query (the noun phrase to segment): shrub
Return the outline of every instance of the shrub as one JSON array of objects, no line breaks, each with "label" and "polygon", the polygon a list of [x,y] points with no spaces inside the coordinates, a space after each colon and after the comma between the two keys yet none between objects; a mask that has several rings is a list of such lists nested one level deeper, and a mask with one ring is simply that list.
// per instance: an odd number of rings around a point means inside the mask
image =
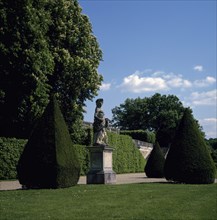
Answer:
[{"label": "shrub", "polygon": [[[17,172],[16,168],[20,157],[27,142],[28,141],[24,139],[8,138],[4,137],[0,138],[0,180],[18,179],[17,178]],[[81,169],[80,172],[81,175],[86,175],[89,169],[89,154],[87,150],[86,151],[86,146],[82,145],[73,145],[75,150],[77,151]]]},{"label": "shrub", "polygon": [[86,147],[87,146],[81,145],[74,145],[74,147],[76,150],[78,155],[79,163],[81,168],[80,173],[80,175],[86,175],[89,170],[89,166],[90,160],[89,152]]},{"label": "shrub", "polygon": [[89,127],[86,127],[84,130],[85,132],[83,136],[82,140],[79,144],[87,146],[91,146],[93,143],[93,129]]},{"label": "shrub", "polygon": [[160,147],[158,142],[155,143],[153,149],[151,152],[146,164],[145,168],[145,172],[147,176],[147,177],[152,178],[160,178],[164,177],[164,169],[165,159],[162,151]]},{"label": "shrub", "polygon": [[17,169],[18,173],[18,178],[21,184],[26,186],[28,188],[60,188],[72,186],[77,184],[79,178],[80,172],[79,162],[76,150],[73,146],[67,127],[55,97],[52,97],[51,100],[41,118],[34,129],[32,134],[26,145],[18,163]]},{"label": "shrub", "polygon": [[[131,137],[124,135],[120,135],[108,132],[108,136],[110,145],[114,148],[113,155],[113,162],[114,166],[113,169],[118,173],[140,172],[144,172],[145,161],[141,154],[132,141]],[[0,179],[17,179],[17,172],[16,167],[21,154],[27,141],[23,139],[7,138],[0,138]],[[78,155],[78,159],[80,166],[80,174],[85,176],[89,169],[89,153],[85,145],[73,145],[72,149],[76,151]],[[90,146],[90,142],[88,142],[88,146]]]},{"label": "shrub", "polygon": [[215,164],[216,169],[217,171],[217,138],[210,138],[209,140],[205,140],[208,147],[209,147],[211,154],[211,156]]},{"label": "shrub", "polygon": [[215,173],[215,168],[214,164],[204,140],[201,134],[189,109],[186,109],[175,136],[175,138],[171,146],[166,159],[165,166],[164,170],[166,179],[178,182],[187,183],[203,184],[210,183],[214,183]]},{"label": "shrub", "polygon": [[217,149],[215,150],[211,149],[211,156],[214,162],[216,169],[217,171]]},{"label": "shrub", "polygon": [[207,145],[211,146],[209,147],[215,150],[217,150],[217,138],[209,138],[211,139],[206,140],[208,139],[205,140],[207,144]]},{"label": "shrub", "polygon": [[140,152],[133,142],[131,137],[126,135],[120,135],[115,133],[109,132],[108,133],[108,138],[109,144],[113,149],[113,170],[117,173],[123,173],[144,172],[145,160]]},{"label": "shrub", "polygon": [[154,133],[147,130],[143,131],[145,130],[122,130],[121,129],[120,134],[124,135],[128,135],[132,137],[134,139],[142,141],[151,143],[155,143],[155,135]]},{"label": "shrub", "polygon": [[15,179],[17,178],[17,174],[16,167],[18,161],[21,153],[23,151],[24,145],[25,145],[27,141],[25,140],[18,140],[14,138],[6,138],[2,137],[1,139],[0,137],[0,179],[2,180],[11,179]]}]

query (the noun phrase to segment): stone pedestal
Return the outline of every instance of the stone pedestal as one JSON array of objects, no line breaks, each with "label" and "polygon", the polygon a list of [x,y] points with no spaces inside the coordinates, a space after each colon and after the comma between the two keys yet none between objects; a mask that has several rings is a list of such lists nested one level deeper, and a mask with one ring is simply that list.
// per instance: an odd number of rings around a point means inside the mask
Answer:
[{"label": "stone pedestal", "polygon": [[87,175],[87,184],[115,184],[116,182],[116,173],[113,171],[112,166],[112,153],[113,149],[111,147],[103,145],[98,145],[100,146],[94,146],[88,147],[88,149],[90,153],[90,169]]}]

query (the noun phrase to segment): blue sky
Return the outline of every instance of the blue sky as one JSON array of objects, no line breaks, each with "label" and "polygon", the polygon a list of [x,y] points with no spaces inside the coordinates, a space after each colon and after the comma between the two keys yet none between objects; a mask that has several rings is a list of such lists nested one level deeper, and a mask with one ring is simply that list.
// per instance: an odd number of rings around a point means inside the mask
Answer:
[{"label": "blue sky", "polygon": [[191,107],[195,118],[197,119],[204,130],[207,138],[216,137],[216,126],[217,122],[216,101],[217,92],[216,87],[216,49],[217,27],[216,18],[217,2],[208,0],[180,1],[171,1],[121,0],[117,1],[113,0],[79,0],[80,5],[83,10],[82,13],[88,16],[92,25],[93,31],[103,52],[103,60],[100,64],[98,71],[105,78],[97,97],[92,101],[87,102],[86,113],[84,119],[92,123],[95,106],[95,100],[98,98],[104,98],[104,103],[103,108],[107,118],[112,118],[111,110],[122,103],[128,98],[149,97],[156,93],[176,95],[186,107]]}]

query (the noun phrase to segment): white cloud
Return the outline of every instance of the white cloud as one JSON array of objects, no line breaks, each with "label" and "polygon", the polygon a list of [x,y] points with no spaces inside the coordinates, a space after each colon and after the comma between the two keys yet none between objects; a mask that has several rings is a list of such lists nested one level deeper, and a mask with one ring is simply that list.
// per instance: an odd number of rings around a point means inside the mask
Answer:
[{"label": "white cloud", "polygon": [[157,76],[163,75],[167,74],[163,71],[158,70],[160,71],[156,71],[151,75],[153,76]]},{"label": "white cloud", "polygon": [[188,88],[192,86],[192,83],[188,80],[182,78],[184,77],[180,74],[176,74],[172,73],[166,74],[165,72],[161,71],[156,71],[148,76],[143,77],[142,74],[146,72],[147,74],[147,70],[143,72],[137,71],[135,73],[128,76],[124,78],[122,83],[119,87],[123,90],[121,91],[126,91],[135,93],[146,92],[163,91],[168,90],[174,88]]},{"label": "white cloud", "polygon": [[214,77],[208,76],[204,79],[200,80],[196,80],[193,82],[195,86],[200,87],[205,87],[210,85],[216,82],[216,79]]},{"label": "white cloud", "polygon": [[146,92],[158,91],[163,90],[167,90],[168,88],[164,79],[160,77],[143,77],[139,76],[142,74],[137,71],[137,72],[133,74],[128,76],[123,79],[123,83],[119,86],[122,90],[123,91],[127,91],[135,93]]},{"label": "white cloud", "polygon": [[102,91],[106,91],[110,89],[111,87],[111,83],[102,83],[101,87],[100,85],[100,90]]},{"label": "white cloud", "polygon": [[217,124],[217,118],[206,118],[202,120],[199,120],[203,122],[202,123],[206,125],[209,124]]},{"label": "white cloud", "polygon": [[172,73],[168,74],[167,74],[162,77],[165,78],[167,80],[167,84],[169,87],[180,88],[189,88],[193,85],[192,84],[189,80],[183,79],[183,76],[181,74],[177,74]]},{"label": "white cloud", "polygon": [[203,66],[201,65],[196,65],[196,67],[195,65],[193,69],[196,71],[201,72],[203,71]]},{"label": "white cloud", "polygon": [[207,105],[211,106],[212,105],[216,105],[217,95],[217,90],[215,90],[217,89],[206,92],[200,92],[202,93],[197,92],[193,92],[190,97],[190,99],[193,105]]},{"label": "white cloud", "polygon": [[122,91],[126,91],[135,93],[148,92],[166,91],[179,88],[180,90],[184,90],[186,89],[196,87],[194,88],[201,87],[207,87],[215,83],[216,81],[215,77],[208,76],[204,79],[197,80],[193,81],[186,79],[180,74],[176,74],[172,72],[170,73],[166,73],[163,71],[155,71],[155,72],[148,69],[149,70],[142,71],[138,71],[138,70],[134,73],[128,76],[124,77],[123,81],[120,86],[118,86]]},{"label": "white cloud", "polygon": [[216,138],[217,136],[217,118],[207,118],[203,119],[200,119],[199,122],[205,132],[207,138]]}]

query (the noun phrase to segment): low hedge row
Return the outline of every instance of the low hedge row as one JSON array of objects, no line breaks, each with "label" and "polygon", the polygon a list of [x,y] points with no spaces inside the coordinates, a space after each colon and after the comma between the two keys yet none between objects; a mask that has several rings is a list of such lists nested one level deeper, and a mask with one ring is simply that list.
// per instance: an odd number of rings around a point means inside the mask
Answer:
[{"label": "low hedge row", "polygon": [[[0,180],[16,179],[17,178],[17,174],[16,167],[21,154],[27,141],[23,139],[9,138],[0,137]],[[89,155],[84,145],[74,145],[76,148],[78,152],[79,158],[79,160],[81,164],[81,175],[85,175],[89,168],[88,163],[89,165]]]},{"label": "low hedge row", "polygon": [[17,177],[16,164],[17,166],[18,161],[26,143],[27,143],[27,140],[24,140],[12,138],[1,138],[0,136],[0,178],[1,180],[10,179],[16,179]]},{"label": "low hedge row", "polygon": [[77,144],[73,146],[77,149],[78,154],[78,158],[80,163],[81,170],[80,174],[82,175],[86,175],[86,174],[89,170],[89,163],[90,159],[88,149],[87,151],[86,146],[82,145],[80,145]]},{"label": "low hedge row", "polygon": [[124,135],[128,135],[132,137],[134,139],[150,143],[154,144],[156,140],[156,137],[154,132],[151,132],[147,130],[122,130],[121,129],[120,134]]},{"label": "low hedge row", "polygon": [[127,173],[144,172],[145,162],[146,162],[144,158],[138,149],[133,142],[131,137],[126,135],[121,135],[114,133],[108,133],[109,146],[113,147],[113,170],[117,173]]},{"label": "low hedge row", "polygon": [[[109,140],[109,144],[113,149],[113,170],[117,173],[123,173],[144,172],[145,160],[142,155],[132,142],[132,138],[129,136],[112,133],[108,133]],[[27,140],[11,138],[0,138],[0,180],[15,179],[17,178],[17,174],[16,167],[17,163],[27,141]],[[86,175],[89,169],[89,153],[85,145],[74,145],[78,152],[81,169],[81,175]]]}]

